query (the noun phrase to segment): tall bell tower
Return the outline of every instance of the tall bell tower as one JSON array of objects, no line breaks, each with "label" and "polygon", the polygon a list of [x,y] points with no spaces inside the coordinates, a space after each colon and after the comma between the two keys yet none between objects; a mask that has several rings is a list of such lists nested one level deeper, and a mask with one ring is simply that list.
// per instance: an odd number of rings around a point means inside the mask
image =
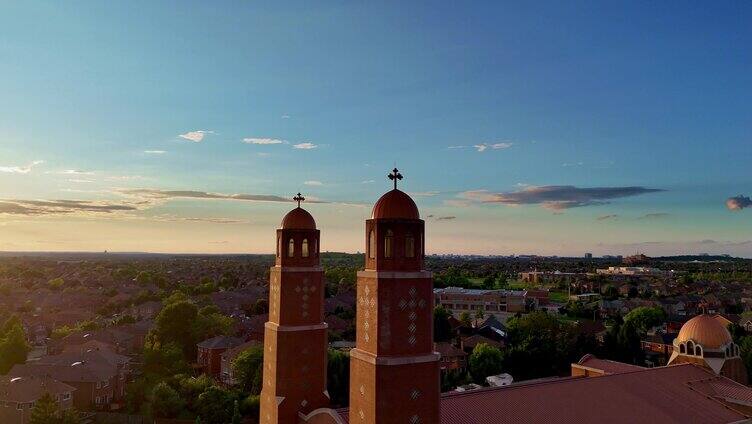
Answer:
[{"label": "tall bell tower", "polygon": [[324,321],[324,297],[323,274],[319,257],[320,233],[312,216],[299,203],[305,199],[299,194],[293,199],[298,202],[298,207],[286,214],[277,233],[275,266],[270,269],[269,299],[269,320],[265,325],[263,384],[260,400],[260,424],[283,424],[298,423],[298,413],[307,414],[316,409],[328,406],[329,398],[326,387],[327,357],[327,325]]},{"label": "tall bell tower", "polygon": [[365,270],[359,272],[357,278],[357,312],[356,347],[351,352],[350,396],[349,423],[354,424],[439,423],[439,397],[440,393],[439,354],[433,351],[433,287],[432,274],[424,270],[424,223],[414,202],[407,194],[397,189],[397,182],[403,178],[396,168],[387,176],[394,182],[394,188],[382,196],[373,207],[372,216],[365,224],[366,248]]}]

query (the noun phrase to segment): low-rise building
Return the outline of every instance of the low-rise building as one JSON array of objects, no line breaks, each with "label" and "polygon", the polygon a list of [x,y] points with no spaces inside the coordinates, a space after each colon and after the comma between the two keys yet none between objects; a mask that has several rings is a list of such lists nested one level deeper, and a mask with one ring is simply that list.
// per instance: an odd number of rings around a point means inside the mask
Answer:
[{"label": "low-rise building", "polygon": [[498,290],[468,289],[456,287],[448,287],[446,288],[434,289],[434,294],[436,305],[440,305],[454,315],[458,315],[464,312],[472,313],[480,310],[485,314],[526,312],[527,306],[527,295],[526,291],[513,290]]},{"label": "low-rise building", "polygon": [[233,367],[233,364],[236,358],[243,352],[255,346],[261,346],[260,342],[253,340],[241,344],[227,350],[220,355],[221,360],[220,381],[227,386],[233,386],[237,384],[237,382]]},{"label": "low-rise building", "polygon": [[236,347],[244,343],[242,339],[234,337],[224,336],[217,336],[203,341],[197,344],[197,364],[202,367],[205,373],[213,376],[217,376],[221,373],[222,367],[222,360],[221,355],[229,349]]},{"label": "low-rise building", "polygon": [[450,370],[464,370],[467,366],[467,353],[451,344],[446,342],[440,342],[438,343],[434,343],[434,350],[440,354],[440,360],[439,365],[442,372]]},{"label": "low-rise building", "polygon": [[67,410],[73,406],[72,395],[76,389],[73,387],[48,377],[44,376],[14,377],[4,376],[0,378],[0,423],[7,424],[26,424],[30,422],[32,410],[36,402],[46,394],[51,395],[58,405],[60,411]]}]

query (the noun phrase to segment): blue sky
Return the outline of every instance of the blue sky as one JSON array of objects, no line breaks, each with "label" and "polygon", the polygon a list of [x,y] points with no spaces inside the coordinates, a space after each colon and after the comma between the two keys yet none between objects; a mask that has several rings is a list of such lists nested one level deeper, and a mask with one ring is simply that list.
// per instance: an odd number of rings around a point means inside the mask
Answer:
[{"label": "blue sky", "polygon": [[384,175],[396,164],[406,177],[401,186],[414,195],[429,226],[429,252],[581,255],[645,252],[651,254],[710,252],[752,256],[751,207],[730,210],[725,203],[730,196],[752,196],[752,28],[752,5],[746,2],[625,2],[621,5],[598,2],[539,2],[522,5],[499,2],[267,2],[4,2],[0,16],[0,215],[0,250],[129,250],[211,252],[268,252],[274,229],[290,203],[247,200],[231,194],[290,196],[298,191],[327,203],[308,204],[324,233],[322,249],[362,251],[362,221],[379,195],[390,187]]}]

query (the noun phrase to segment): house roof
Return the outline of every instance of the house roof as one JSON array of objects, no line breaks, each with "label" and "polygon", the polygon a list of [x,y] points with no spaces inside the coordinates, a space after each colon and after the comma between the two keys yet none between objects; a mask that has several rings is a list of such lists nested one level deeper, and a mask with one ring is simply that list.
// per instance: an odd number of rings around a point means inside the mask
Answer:
[{"label": "house roof", "polygon": [[239,354],[248,349],[252,347],[261,345],[260,341],[252,340],[229,349],[222,353],[221,356],[222,360],[226,360],[233,361]]},{"label": "house roof", "polygon": [[444,342],[440,342],[438,343],[434,343],[434,350],[440,354],[442,358],[444,357],[468,356],[463,350],[458,348],[454,346],[450,343]]},{"label": "house roof", "polygon": [[579,365],[604,371],[607,374],[614,374],[644,370],[645,368],[638,366],[615,361],[600,359],[590,354],[585,354],[578,362]]},{"label": "house roof", "polygon": [[0,401],[19,402],[32,402],[41,398],[45,393],[49,393],[54,396],[65,393],[69,393],[74,392],[75,388],[63,383],[48,377],[39,376],[23,377],[14,377],[4,376],[0,378]]},{"label": "house roof", "polygon": [[[697,424],[712,423],[732,423],[745,420],[746,416],[729,408],[719,401],[719,396],[709,397],[692,386],[708,379],[728,381],[700,367],[688,364],[651,368],[593,378],[569,378],[483,389],[469,392],[453,392],[442,395],[440,403],[441,413],[440,424],[498,424],[527,422],[566,423],[596,423],[629,424],[639,422],[689,422]],[[745,397],[752,395],[752,389],[741,386],[735,396]],[[338,410],[345,423],[349,422],[347,410]]]}]

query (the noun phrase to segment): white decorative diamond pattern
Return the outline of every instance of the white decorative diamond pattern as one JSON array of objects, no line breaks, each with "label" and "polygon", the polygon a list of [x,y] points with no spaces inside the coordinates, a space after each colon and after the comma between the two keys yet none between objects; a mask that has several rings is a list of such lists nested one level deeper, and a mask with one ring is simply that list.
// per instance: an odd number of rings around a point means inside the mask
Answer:
[{"label": "white decorative diamond pattern", "polygon": [[371,326],[370,321],[371,316],[371,312],[375,309],[376,302],[375,297],[371,296],[371,291],[370,287],[366,285],[363,291],[363,295],[359,297],[358,302],[359,307],[363,312],[363,322],[362,327],[363,337],[364,341],[368,342],[371,338],[369,331]]},{"label": "white decorative diamond pattern", "polygon": [[401,311],[409,310],[408,321],[409,323],[407,327],[409,335],[407,341],[411,346],[417,343],[416,333],[418,329],[416,321],[418,316],[417,309],[424,309],[426,306],[426,301],[423,299],[417,299],[417,288],[413,286],[408,289],[409,298],[403,298],[397,303]]}]

